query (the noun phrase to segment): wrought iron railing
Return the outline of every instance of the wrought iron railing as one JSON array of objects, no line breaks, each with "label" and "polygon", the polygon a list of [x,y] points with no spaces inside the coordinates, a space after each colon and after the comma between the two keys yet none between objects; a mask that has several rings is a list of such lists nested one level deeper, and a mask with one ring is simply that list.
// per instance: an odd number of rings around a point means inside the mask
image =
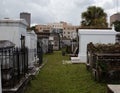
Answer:
[{"label": "wrought iron railing", "polygon": [[28,72],[28,49],[26,48],[21,49],[19,48],[10,47],[6,48],[0,48],[0,55],[1,69],[2,83],[2,87],[5,88],[9,88],[13,87],[18,84],[23,77],[25,77],[25,76]]}]

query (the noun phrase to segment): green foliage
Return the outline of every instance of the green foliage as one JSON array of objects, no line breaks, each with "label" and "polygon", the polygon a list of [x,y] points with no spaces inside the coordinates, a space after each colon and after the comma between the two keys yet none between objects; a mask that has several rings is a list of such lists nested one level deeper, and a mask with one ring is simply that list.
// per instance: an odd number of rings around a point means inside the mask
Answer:
[{"label": "green foliage", "polygon": [[102,71],[103,72],[107,72],[108,70],[107,63],[103,61],[99,61],[98,60],[97,65]]},{"label": "green foliage", "polygon": [[96,43],[98,44],[89,43],[87,46],[87,51],[89,51],[93,53],[120,53],[120,44],[119,43],[111,44],[102,44]]},{"label": "green foliage", "polygon": [[107,18],[106,20],[107,15],[101,7],[91,6],[89,7],[88,7],[87,11],[83,12],[82,15],[82,19],[81,26],[84,27],[97,28],[107,28],[108,27]]},{"label": "green foliage", "polygon": [[120,21],[116,21],[113,23],[115,27],[115,29],[118,33],[119,31],[120,33]]},{"label": "green foliage", "polygon": [[48,60],[47,64],[43,67],[39,74],[38,74],[34,80],[32,80],[31,84],[27,89],[25,93],[106,93],[106,84],[102,83],[98,83],[93,80],[91,76],[91,73],[86,70],[86,66],[83,64],[62,64],[62,60],[67,60],[70,58],[67,56],[63,56],[61,55],[61,51],[56,51],[58,52],[55,52],[51,55],[45,55],[44,58]]}]

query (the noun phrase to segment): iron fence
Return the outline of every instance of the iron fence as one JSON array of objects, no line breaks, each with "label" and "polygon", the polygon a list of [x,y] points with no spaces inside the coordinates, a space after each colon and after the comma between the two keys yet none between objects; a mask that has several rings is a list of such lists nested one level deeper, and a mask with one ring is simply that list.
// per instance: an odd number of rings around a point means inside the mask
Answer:
[{"label": "iron fence", "polygon": [[13,87],[18,84],[23,77],[25,77],[25,76],[28,72],[28,49],[26,48],[21,48],[23,49],[11,47],[7,47],[5,48],[0,48],[0,55],[1,69],[2,85],[3,88],[9,88]]}]

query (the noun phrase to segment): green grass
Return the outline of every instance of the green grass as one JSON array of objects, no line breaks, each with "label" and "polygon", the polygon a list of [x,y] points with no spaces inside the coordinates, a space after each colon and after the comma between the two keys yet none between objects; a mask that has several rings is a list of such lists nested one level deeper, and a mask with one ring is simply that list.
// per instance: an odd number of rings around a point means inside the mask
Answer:
[{"label": "green grass", "polygon": [[98,83],[93,80],[91,76],[91,73],[86,70],[86,66],[83,64],[62,64],[62,60],[68,60],[68,57],[66,56],[62,56],[60,51],[57,51],[50,55],[45,55],[45,59],[46,57],[48,60],[47,64],[43,67],[39,74],[35,77],[35,79],[31,81],[31,83],[26,90],[25,93],[106,93],[106,84],[102,83]]}]

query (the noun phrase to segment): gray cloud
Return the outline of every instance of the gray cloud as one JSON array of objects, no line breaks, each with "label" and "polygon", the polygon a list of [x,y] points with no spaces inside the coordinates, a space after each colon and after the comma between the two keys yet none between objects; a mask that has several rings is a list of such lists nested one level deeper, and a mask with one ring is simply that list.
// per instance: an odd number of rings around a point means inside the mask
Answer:
[{"label": "gray cloud", "polygon": [[106,10],[115,8],[115,3],[112,1],[106,1],[103,5],[103,6]]},{"label": "gray cloud", "polygon": [[115,10],[114,8],[115,2],[114,0],[82,0],[50,0],[18,0],[0,0],[0,19],[7,17],[12,18],[19,18],[19,13],[22,12],[27,12],[31,13],[32,20],[32,24],[46,24],[52,22],[66,21],[71,23],[74,24],[79,25],[81,20],[81,13],[86,10],[88,6],[94,5],[103,7],[109,14],[114,12],[111,12]]},{"label": "gray cloud", "polygon": [[76,5],[81,7],[82,8],[88,6],[89,6],[94,3],[94,0],[74,0],[74,2]]}]

